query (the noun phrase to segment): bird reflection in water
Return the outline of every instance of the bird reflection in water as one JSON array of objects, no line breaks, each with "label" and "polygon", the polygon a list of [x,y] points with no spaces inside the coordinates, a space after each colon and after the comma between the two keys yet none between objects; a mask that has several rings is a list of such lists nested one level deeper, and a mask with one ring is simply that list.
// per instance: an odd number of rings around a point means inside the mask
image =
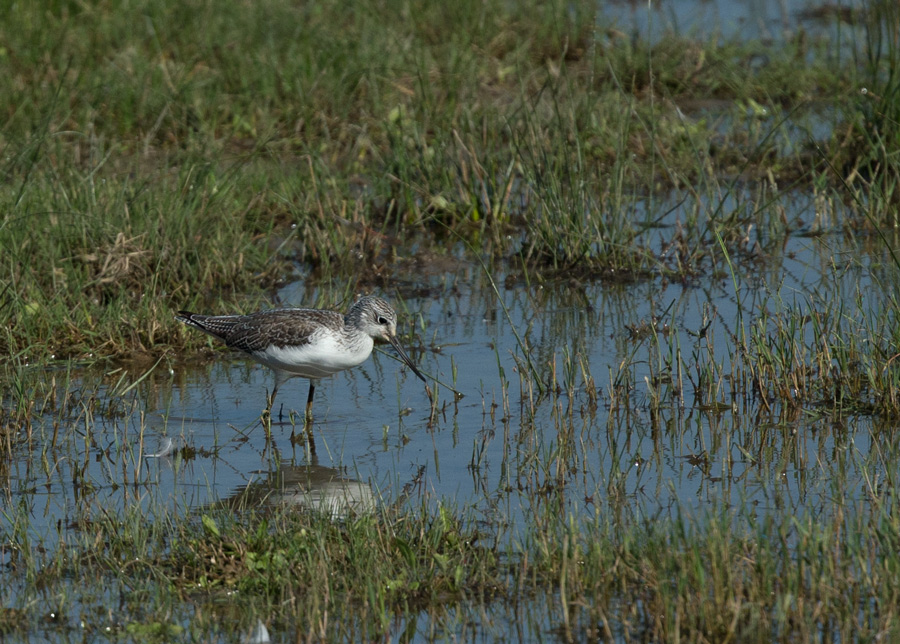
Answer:
[{"label": "bird reflection in water", "polygon": [[237,510],[244,510],[262,507],[292,506],[302,510],[311,511],[328,515],[335,521],[351,516],[369,513],[376,508],[376,500],[372,488],[367,484],[348,477],[340,469],[313,464],[301,465],[289,465],[285,464],[241,488],[217,505]]}]

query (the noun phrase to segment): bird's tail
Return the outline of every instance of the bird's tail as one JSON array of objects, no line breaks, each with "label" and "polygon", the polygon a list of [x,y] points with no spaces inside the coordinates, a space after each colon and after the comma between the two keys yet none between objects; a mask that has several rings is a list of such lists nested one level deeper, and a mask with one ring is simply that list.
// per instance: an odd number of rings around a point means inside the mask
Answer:
[{"label": "bird's tail", "polygon": [[219,339],[224,340],[228,337],[230,331],[240,320],[243,317],[238,315],[226,316],[212,316],[192,313],[188,311],[182,310],[175,315],[176,320],[188,326],[196,328],[210,335]]}]

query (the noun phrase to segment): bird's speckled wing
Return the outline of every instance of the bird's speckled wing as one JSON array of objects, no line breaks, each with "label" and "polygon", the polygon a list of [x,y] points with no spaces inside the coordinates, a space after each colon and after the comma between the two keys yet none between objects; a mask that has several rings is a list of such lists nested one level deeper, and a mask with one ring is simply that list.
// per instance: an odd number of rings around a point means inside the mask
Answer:
[{"label": "bird's speckled wing", "polygon": [[278,347],[298,347],[308,344],[313,333],[324,328],[330,329],[338,333],[344,328],[344,318],[342,314],[332,311],[309,309],[274,309],[246,315],[220,316],[206,316],[179,312],[179,320],[224,341],[228,346],[249,353],[263,351],[271,345]]},{"label": "bird's speckled wing", "polygon": [[225,342],[230,346],[246,352],[264,351],[270,344],[279,347],[296,347],[308,344],[312,335],[317,331],[326,328],[338,333],[344,328],[344,318],[342,314],[332,311],[305,309],[278,309],[258,312],[244,317],[242,321],[233,328]]}]

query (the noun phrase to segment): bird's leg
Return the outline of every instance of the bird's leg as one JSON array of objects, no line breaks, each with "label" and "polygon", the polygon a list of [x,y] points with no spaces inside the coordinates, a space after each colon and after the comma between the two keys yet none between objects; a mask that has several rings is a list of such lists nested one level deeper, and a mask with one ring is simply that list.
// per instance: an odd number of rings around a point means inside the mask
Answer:
[{"label": "bird's leg", "polygon": [[305,419],[305,428],[310,448],[310,454],[315,457],[316,451],[312,428],[312,406],[315,389],[315,381],[311,379],[310,384],[306,408]]},{"label": "bird's leg", "polygon": [[272,419],[271,412],[276,392],[277,394],[278,384],[277,381],[270,395],[267,394],[266,400],[267,404],[261,415],[261,421],[265,430],[266,436],[268,441],[271,441],[271,429]]},{"label": "bird's leg", "polygon": [[315,388],[315,384],[313,380],[310,380],[310,384],[306,408],[306,413],[305,417],[307,425],[310,425],[312,421],[312,407],[314,396]]},{"label": "bird's leg", "polygon": [[278,383],[276,382],[271,393],[267,398],[267,404],[266,408],[263,412],[271,416],[271,412],[274,402],[275,397],[278,389]]},{"label": "bird's leg", "polygon": [[267,441],[271,441],[271,417],[268,410],[264,410],[261,417],[261,423],[264,429],[266,435]]}]

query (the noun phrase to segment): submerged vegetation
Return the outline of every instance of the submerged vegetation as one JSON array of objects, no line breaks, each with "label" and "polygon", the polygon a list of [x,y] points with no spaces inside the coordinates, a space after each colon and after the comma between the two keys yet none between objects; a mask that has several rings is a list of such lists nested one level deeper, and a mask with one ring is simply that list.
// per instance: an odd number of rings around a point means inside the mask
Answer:
[{"label": "submerged vegetation", "polygon": [[[54,560],[34,562],[27,553],[16,553],[12,571],[41,563],[41,577],[52,585],[62,576],[84,586],[79,603],[101,609],[111,593],[121,598],[117,614],[82,626],[89,637],[163,642],[184,635],[179,622],[189,618],[195,639],[251,630],[260,614],[275,628],[318,641],[364,641],[390,639],[392,633],[409,638],[428,621],[425,633],[468,633],[467,639],[508,638],[507,626],[468,623],[502,605],[529,615],[522,633],[548,630],[564,641],[606,640],[639,641],[766,641],[786,635],[806,641],[823,635],[836,641],[891,639],[897,635],[896,573],[898,564],[896,508],[882,507],[871,525],[847,515],[822,523],[806,517],[795,522],[765,519],[756,527],[735,529],[729,516],[706,517],[701,523],[681,517],[671,523],[641,522],[624,531],[602,518],[567,525],[548,515],[536,517],[524,544],[512,547],[464,526],[470,520],[454,509],[357,519],[344,524],[294,513],[205,516],[193,523],[146,522],[133,510],[118,518],[107,514],[82,529],[78,543],[68,545]],[[49,591],[45,633],[67,620],[67,599]],[[8,610],[0,619],[0,629],[9,631],[28,623],[28,611]],[[102,588],[95,585],[98,574],[108,580]]]},{"label": "submerged vegetation", "polygon": [[[655,641],[889,640],[897,637],[900,542],[896,488],[898,447],[890,421],[900,412],[897,229],[900,124],[900,10],[889,0],[770,44],[708,35],[626,33],[593,2],[383,2],[347,3],[56,0],[0,7],[0,151],[0,566],[9,583],[0,588],[0,635],[153,641],[229,639],[262,621],[301,640],[458,639],[503,638],[509,622],[494,626],[495,612],[531,616],[520,639]],[[172,316],[178,308],[249,311],[277,300],[276,289],[302,277],[321,305],[337,305],[361,291],[385,290],[399,302],[453,292],[459,262],[479,267],[478,283],[505,308],[500,291],[528,291],[528,305],[540,313],[542,290],[572,290],[565,306],[593,311],[584,285],[681,285],[686,293],[723,281],[733,290],[736,320],[704,306],[696,327],[683,321],[683,303],[653,302],[660,315],[618,328],[625,348],[607,373],[588,363],[578,339],[559,332],[552,347],[534,340],[532,314],[516,333],[515,374],[499,363],[496,390],[481,373],[480,423],[468,470],[490,507],[526,497],[523,524],[514,526],[431,494],[342,520],[281,507],[243,511],[157,507],[147,521],[146,479],[144,402],[161,397],[155,371],[212,353],[200,334],[185,333]],[[715,485],[737,466],[777,481],[793,462],[836,478],[813,509],[723,502],[698,517],[675,508],[653,517],[630,505],[623,483],[643,464],[634,443],[652,444],[655,457],[680,440],[690,464]],[[833,245],[817,288],[788,295],[777,282],[786,244],[800,237]],[[79,507],[43,537],[34,536],[28,495],[62,471]],[[843,425],[859,416],[874,420],[870,451],[861,456]],[[442,340],[413,309],[417,351],[440,354]],[[113,512],[91,496],[100,488],[122,489],[128,506]],[[490,441],[504,441],[499,481],[481,460]],[[93,390],[79,381],[77,369],[97,362],[105,373]],[[23,452],[31,455],[42,475],[22,481],[15,465]],[[611,472],[593,472],[588,453],[613,453]],[[437,431],[452,402],[435,401],[427,429]],[[798,431],[819,441],[820,453],[805,455]],[[108,469],[102,482],[87,475],[92,458]],[[573,486],[582,496],[577,514],[564,499]],[[447,275],[443,293],[422,275]],[[861,294],[873,286],[887,295],[873,303]],[[712,429],[691,443],[692,422]],[[193,446],[182,446],[178,463],[196,458]],[[853,293],[837,282],[859,274]],[[862,480],[851,485],[842,479],[851,468]]]}]

